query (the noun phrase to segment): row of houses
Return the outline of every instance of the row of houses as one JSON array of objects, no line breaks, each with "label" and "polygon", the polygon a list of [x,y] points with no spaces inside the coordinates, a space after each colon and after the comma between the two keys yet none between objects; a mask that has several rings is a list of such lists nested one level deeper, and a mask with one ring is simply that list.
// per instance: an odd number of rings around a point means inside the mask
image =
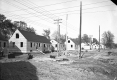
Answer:
[{"label": "row of houses", "polygon": [[[24,31],[24,30],[17,29],[14,33],[9,40],[7,40],[0,35],[1,36],[0,39],[0,48],[2,51],[4,47],[4,51],[5,53],[14,52],[19,52],[26,53],[30,52],[45,51],[51,51],[52,45],[54,49],[54,50],[58,50],[58,42],[54,40],[51,40],[51,41],[45,37],[43,36],[38,35],[33,32]],[[66,50],[66,42],[67,44],[67,50],[78,50],[79,48],[78,42],[74,39],[68,39],[67,41],[62,44],[59,44],[59,50]],[[94,47],[95,49],[98,48],[96,45],[92,45],[92,47],[83,43],[82,44],[82,48],[87,49],[93,48]]]}]

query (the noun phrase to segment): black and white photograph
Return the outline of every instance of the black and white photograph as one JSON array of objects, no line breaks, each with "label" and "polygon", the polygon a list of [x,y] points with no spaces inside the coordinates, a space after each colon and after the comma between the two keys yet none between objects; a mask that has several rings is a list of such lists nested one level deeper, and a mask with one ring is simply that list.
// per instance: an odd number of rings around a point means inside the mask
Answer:
[{"label": "black and white photograph", "polygon": [[0,80],[117,80],[117,24],[117,6],[115,1],[109,0],[0,0]]}]

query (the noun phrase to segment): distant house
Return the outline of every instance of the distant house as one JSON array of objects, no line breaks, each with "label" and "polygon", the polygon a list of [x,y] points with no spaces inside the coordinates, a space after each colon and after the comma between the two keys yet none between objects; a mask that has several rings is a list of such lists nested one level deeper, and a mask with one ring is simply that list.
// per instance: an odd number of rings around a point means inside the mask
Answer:
[{"label": "distant house", "polygon": [[8,47],[8,41],[1,33],[0,35],[0,51],[3,51],[5,55],[6,53],[7,55],[7,53],[8,49],[7,51]]},{"label": "distant house", "polygon": [[[53,39],[50,41],[52,45],[53,46],[55,51],[57,51],[58,49],[58,42],[55,40]],[[65,49],[65,44],[64,43],[60,43],[59,46],[59,50],[66,50]]]},{"label": "distant house", "polygon": [[17,29],[9,40],[9,51],[12,52],[21,52],[26,53],[30,52],[45,51],[49,51],[51,49],[51,45],[50,40],[49,41],[46,37],[38,35],[37,35],[33,32],[24,31],[24,30]]},{"label": "distant house", "polygon": [[87,50],[91,49],[91,45],[88,43],[81,43],[81,48]]},{"label": "distant house", "polygon": [[[93,43],[92,45],[92,49],[99,49],[99,44],[97,44]],[[106,47],[102,44],[100,44],[100,49],[104,49]]]},{"label": "distant house", "polygon": [[78,50],[78,45],[79,47],[78,41],[75,39],[69,39],[64,43],[66,44],[67,42],[67,50]]}]

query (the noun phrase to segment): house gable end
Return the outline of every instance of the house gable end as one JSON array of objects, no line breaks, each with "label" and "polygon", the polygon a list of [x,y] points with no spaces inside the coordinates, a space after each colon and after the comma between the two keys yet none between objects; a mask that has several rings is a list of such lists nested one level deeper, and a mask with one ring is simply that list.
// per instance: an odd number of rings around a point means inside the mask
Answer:
[{"label": "house gable end", "polygon": [[[26,40],[27,40],[21,32],[17,29],[9,40],[9,41],[13,41],[16,40],[17,39],[16,36],[17,32],[19,34],[19,38],[18,39],[22,38],[21,37],[25,39]],[[15,40],[13,40],[13,39],[14,39]]]}]

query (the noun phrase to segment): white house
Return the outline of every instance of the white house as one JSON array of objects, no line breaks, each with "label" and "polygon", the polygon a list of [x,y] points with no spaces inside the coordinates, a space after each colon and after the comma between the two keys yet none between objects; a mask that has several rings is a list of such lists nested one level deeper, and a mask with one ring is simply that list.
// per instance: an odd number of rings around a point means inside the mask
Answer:
[{"label": "white house", "polygon": [[81,43],[81,48],[87,50],[89,50],[91,47],[91,45],[86,43]]},{"label": "white house", "polygon": [[78,50],[78,45],[79,45],[77,40],[75,39],[69,39],[64,43],[66,44],[67,42],[67,50]]},{"label": "white house", "polygon": [[[55,40],[53,39],[50,41],[52,45],[53,46],[55,51],[57,51],[58,49],[58,42]],[[59,50],[66,50],[65,49],[65,44],[61,43],[59,45]]]},{"label": "white house", "polygon": [[30,52],[43,51],[49,51],[51,47],[50,39],[49,41],[46,37],[38,35],[37,35],[33,32],[24,31],[24,30],[17,29],[9,40],[9,51],[12,52],[21,52],[26,53]]},{"label": "white house", "polygon": [[[97,44],[93,43],[92,45],[92,49],[99,49],[99,44]],[[100,44],[100,48],[103,49],[106,47],[102,44]]]}]

